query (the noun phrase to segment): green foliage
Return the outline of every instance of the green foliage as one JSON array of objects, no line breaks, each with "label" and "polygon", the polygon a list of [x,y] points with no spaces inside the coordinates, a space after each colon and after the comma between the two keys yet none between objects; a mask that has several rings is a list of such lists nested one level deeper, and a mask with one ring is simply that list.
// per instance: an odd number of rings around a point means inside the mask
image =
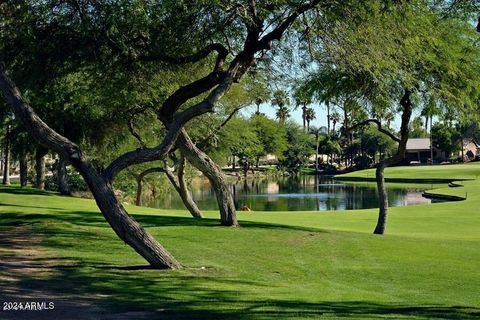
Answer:
[{"label": "green foliage", "polygon": [[[69,171],[67,175],[67,181],[71,192],[85,192],[89,190],[88,187],[81,176],[78,173]],[[51,191],[58,191],[57,175],[55,171],[53,175],[46,176],[45,181],[45,189]]]},{"label": "green foliage", "polygon": [[[475,319],[478,312],[478,271],[480,267],[479,236],[480,220],[477,213],[480,202],[478,181],[471,181],[463,188],[446,188],[439,192],[468,193],[468,201],[393,208],[388,211],[393,222],[389,236],[381,239],[371,236],[371,227],[377,218],[376,210],[340,212],[265,212],[241,214],[243,229],[215,228],[217,213],[213,211],[205,212],[206,219],[193,220],[185,210],[163,210],[128,206],[135,219],[146,225],[156,238],[162,238],[166,247],[174,251],[185,268],[179,271],[161,273],[149,270],[122,270],[127,266],[142,265],[142,260],[110,231],[93,201],[40,194],[33,189],[4,188],[0,195],[0,231],[3,235],[16,234],[4,240],[12,243],[24,235],[22,246],[32,254],[29,258],[41,261],[56,261],[40,279],[36,273],[22,273],[22,282],[54,289],[68,295],[88,297],[101,297],[102,311],[128,317],[132,310],[170,315],[174,318],[261,319],[297,319],[326,318],[373,319],[381,317],[396,319],[408,318],[418,320],[437,318]],[[386,175],[401,169],[405,176],[421,177],[430,175],[454,177],[466,171],[479,172],[478,163],[471,165],[429,166],[386,168]],[[3,277],[12,276],[8,259],[22,260],[21,251],[7,245],[2,248],[2,260],[6,266],[0,271]],[[4,290],[18,288],[15,282],[6,281],[1,285]],[[234,249],[225,251],[225,243],[235,243]],[[105,265],[117,267],[95,268],[92,273],[92,265]],[[43,241],[27,241],[32,234]],[[271,285],[277,282],[281,274],[282,285]],[[29,221],[27,233],[20,230],[26,228],[25,221]],[[95,313],[82,305],[82,311]],[[58,261],[69,261],[67,268]],[[432,268],[434,263],[441,264],[441,268]]]},{"label": "green foliage", "polygon": [[431,131],[433,145],[446,153],[448,157],[452,155],[452,153],[459,151],[461,148],[461,141],[462,137],[456,129],[456,128],[443,123],[437,123],[432,126],[432,133]]},{"label": "green foliage", "polygon": [[294,173],[298,172],[302,167],[307,165],[311,155],[315,153],[315,142],[313,136],[307,133],[297,124],[293,122],[286,122],[286,132],[288,147],[284,153],[279,165],[288,171]]},{"label": "green foliage", "polygon": [[258,138],[263,148],[264,155],[268,154],[272,154],[277,156],[277,157],[281,158],[284,151],[288,148],[287,143],[285,128],[275,121],[270,119],[262,114],[252,116],[250,123]]},{"label": "green foliage", "polygon": [[271,100],[272,105],[277,107],[277,110],[276,115],[280,122],[284,123],[290,115],[290,111],[289,107],[290,101],[288,94],[285,90],[276,90],[273,94],[272,102]]},{"label": "green foliage", "polygon": [[421,119],[422,118],[416,118],[411,122],[409,131],[409,138],[425,138],[429,136],[429,135],[427,131],[424,127],[424,125]]},{"label": "green foliage", "polygon": [[363,151],[368,155],[374,159],[376,154],[379,153],[384,157],[392,155],[396,149],[396,143],[390,138],[384,134],[379,132],[374,126],[370,126],[360,134],[360,138],[361,146]]},{"label": "green foliage", "polygon": [[321,141],[319,145],[319,153],[322,154],[330,155],[335,154],[339,154],[341,151],[341,147],[340,147],[338,139],[336,137],[328,135],[325,135]]},{"label": "green foliage", "polygon": [[475,70],[480,69],[480,48],[475,44],[478,36],[469,21],[452,16],[447,17],[440,11],[431,10],[430,3],[423,1],[412,1],[387,4],[382,1],[373,0],[364,2],[345,1],[344,5],[350,10],[340,10],[333,8],[325,15],[314,20],[317,27],[312,29],[314,40],[314,58],[319,61],[318,71],[312,74],[304,85],[322,101],[344,101],[348,98],[355,100],[366,108],[377,119],[391,119],[405,87],[416,93],[415,104],[428,106],[432,104],[445,106],[460,112],[470,112],[478,107],[480,76]]},{"label": "green foliage", "polygon": [[239,117],[235,117],[225,126],[221,133],[221,137],[220,141],[221,143],[220,147],[229,150],[230,154],[239,158],[243,161],[253,163],[257,157],[265,153],[265,150],[257,133],[252,125],[250,125],[249,120]]}]

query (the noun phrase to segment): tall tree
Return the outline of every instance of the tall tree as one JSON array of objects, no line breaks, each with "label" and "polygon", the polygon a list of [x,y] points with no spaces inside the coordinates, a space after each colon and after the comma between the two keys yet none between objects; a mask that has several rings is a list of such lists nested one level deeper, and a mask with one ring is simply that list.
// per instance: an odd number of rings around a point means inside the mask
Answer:
[{"label": "tall tree", "polygon": [[330,119],[332,122],[332,134],[336,134],[335,133],[336,124],[341,120],[340,114],[336,111],[335,111],[330,115]]},{"label": "tall tree", "polygon": [[142,171],[137,177],[137,183],[136,206],[143,206],[143,194],[144,180],[146,176],[155,173],[165,173],[165,174],[172,185],[179,195],[186,208],[194,218],[202,218],[203,214],[202,213],[193,199],[186,183],[185,178],[185,168],[186,162],[184,157],[182,156],[178,159],[172,155],[174,167],[171,167],[165,162],[162,167],[152,167]]},{"label": "tall tree", "polygon": [[276,115],[280,123],[284,124],[287,119],[290,115],[289,105],[290,101],[288,94],[285,90],[278,90],[273,93],[272,105],[277,107]]},{"label": "tall tree", "polygon": [[305,120],[307,124],[307,126],[306,128],[308,133],[310,130],[310,122],[314,120],[316,118],[315,111],[313,108],[307,108],[305,111]]},{"label": "tall tree", "polygon": [[[49,2],[10,4],[1,6],[1,24],[3,28],[0,60],[0,89],[16,117],[39,143],[68,159],[84,178],[105,218],[119,237],[156,268],[177,268],[181,266],[174,257],[130,216],[115,195],[112,186],[113,181],[119,172],[132,165],[162,159],[170,152],[176,143],[191,163],[204,169],[220,194],[230,195],[218,169],[205,162],[208,157],[195,146],[183,126],[192,119],[212,111],[219,100],[255,63],[257,54],[268,51],[275,40],[279,40],[300,15],[317,6],[320,1],[314,0],[297,5],[288,3],[271,6],[253,1],[246,5],[244,10],[230,12],[231,6],[211,2],[207,11],[204,2],[194,3],[188,8],[176,2],[165,1],[160,4],[152,4],[147,2],[129,3],[103,2],[96,6],[80,7],[66,3]],[[140,61],[174,64],[194,63],[205,59],[215,52],[216,56],[209,74],[177,89],[166,97],[157,109],[158,117],[167,129],[165,136],[156,146],[140,148],[122,153],[103,169],[98,171],[79,146],[46,124],[26,101],[20,90],[7,73],[6,60],[12,74],[18,74],[17,81],[22,82],[21,74],[34,78],[38,73],[28,72],[29,61],[40,56],[47,57],[34,67],[53,69],[54,74],[79,65],[75,60],[80,56],[84,63],[99,60],[99,54],[107,54],[111,51],[124,61],[134,63]],[[217,42],[210,42],[203,48],[192,48],[191,44],[204,44],[206,39],[212,39],[210,30],[240,26],[240,30],[234,35],[242,34],[242,39],[235,38],[239,50],[230,50]],[[235,211],[221,211],[221,222],[227,225],[237,225]],[[220,208],[234,208],[233,199],[227,196],[222,198]],[[21,53],[14,44],[18,41],[25,41],[28,49]],[[105,50],[92,50],[84,44],[92,42]],[[143,26],[156,31],[146,36],[141,33]],[[196,39],[186,39],[197,34],[193,31],[204,32],[203,36]],[[236,30],[219,30],[222,36]],[[227,61],[227,56],[235,53],[234,57]],[[85,51],[82,47],[89,48],[91,56]],[[33,56],[28,50],[38,50]],[[18,15],[23,16],[19,25]],[[43,15],[36,15],[38,9]]]},{"label": "tall tree", "polygon": [[[322,28],[318,30],[319,52],[341,72],[357,83],[357,97],[361,97],[365,106],[376,114],[383,108],[390,108],[396,104],[402,117],[399,137],[386,129],[379,119],[371,119],[357,124],[375,123],[379,129],[398,143],[397,153],[377,164],[376,175],[380,201],[379,216],[374,233],[383,234],[386,228],[388,208],[388,200],[385,189],[384,168],[398,163],[404,157],[409,133],[408,127],[415,102],[425,102],[425,96],[433,96],[435,100],[458,110],[466,110],[475,108],[478,97],[478,87],[479,76],[473,72],[478,66],[476,41],[469,23],[454,16],[446,17],[444,12],[434,9],[432,3],[420,1],[401,2],[388,5],[381,1],[366,1],[361,4],[349,2],[356,10],[337,11],[334,7],[330,13],[334,16],[331,23],[321,21]],[[325,29],[325,24],[333,27]],[[326,14],[324,18],[329,19],[330,15]]]},{"label": "tall tree", "polygon": [[3,167],[4,165],[2,184],[5,185],[10,185],[10,165],[11,151],[10,153],[11,145],[11,129],[9,124],[7,124],[6,127],[5,134],[3,142],[4,146],[3,152],[4,160]]},{"label": "tall tree", "polygon": [[302,112],[303,127],[306,132],[308,132],[308,123],[307,119],[308,105],[312,103],[312,98],[308,90],[305,86],[300,85],[295,91],[294,93],[295,103],[295,108],[301,108]]}]

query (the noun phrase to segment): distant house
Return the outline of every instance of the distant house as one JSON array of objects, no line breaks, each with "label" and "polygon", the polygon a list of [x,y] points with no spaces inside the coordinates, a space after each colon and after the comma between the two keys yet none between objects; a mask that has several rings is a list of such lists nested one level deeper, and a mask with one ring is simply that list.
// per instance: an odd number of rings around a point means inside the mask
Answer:
[{"label": "distant house", "polygon": [[480,144],[474,139],[463,139],[462,143],[463,147],[463,151],[459,151],[458,155],[461,159],[462,156],[464,161],[471,161],[475,159],[476,157],[480,155]]},{"label": "distant house", "polygon": [[431,158],[431,154],[433,151],[433,158],[437,161],[442,161],[446,159],[445,153],[435,147],[431,150],[430,138],[412,138],[407,141],[406,154],[406,161],[409,163],[413,162],[422,163],[428,163]]}]

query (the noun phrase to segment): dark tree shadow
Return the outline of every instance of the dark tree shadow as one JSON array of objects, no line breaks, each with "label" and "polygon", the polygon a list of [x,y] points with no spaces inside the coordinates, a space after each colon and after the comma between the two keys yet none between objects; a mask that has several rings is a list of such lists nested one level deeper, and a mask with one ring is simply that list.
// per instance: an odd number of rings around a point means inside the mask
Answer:
[{"label": "dark tree shadow", "polygon": [[[428,319],[480,319],[480,308],[475,306],[407,304],[401,305],[377,303],[370,301],[304,301],[296,298],[293,292],[288,300],[275,299],[261,294],[277,284],[261,280],[251,281],[230,278],[222,272],[189,268],[179,271],[161,271],[142,265],[114,265],[72,256],[67,258],[48,258],[32,256],[5,256],[0,250],[0,301],[38,300],[49,299],[55,301],[55,309],[41,313],[9,312],[0,312],[0,319],[83,319],[87,317],[91,319],[257,319],[331,318],[343,319],[392,319],[405,318]],[[33,213],[0,213],[0,230],[27,224],[38,224],[48,226],[50,222],[66,222],[79,226],[109,228],[101,214],[93,211],[69,211],[52,209],[52,213],[47,214]],[[217,219],[194,219],[190,217],[173,217],[142,214],[136,214],[134,218],[147,227],[181,226],[218,227]],[[74,251],[76,247],[71,247],[76,241],[95,237],[94,232],[74,229],[74,231],[53,229],[62,237],[61,241],[44,234],[45,239],[38,243],[29,243],[29,249],[52,248],[68,246]],[[323,232],[317,229],[313,229],[254,222],[243,222],[244,228],[290,229],[314,232]],[[0,236],[0,249],[23,245],[14,239]],[[8,278],[14,271],[22,275],[13,285],[9,283],[9,290],[5,290]]]},{"label": "dark tree shadow", "polygon": [[22,188],[15,186],[8,186],[0,185],[0,193],[4,193],[20,195],[34,195],[53,196],[57,196],[61,194],[59,194],[54,192],[42,190],[37,189],[29,187]]}]

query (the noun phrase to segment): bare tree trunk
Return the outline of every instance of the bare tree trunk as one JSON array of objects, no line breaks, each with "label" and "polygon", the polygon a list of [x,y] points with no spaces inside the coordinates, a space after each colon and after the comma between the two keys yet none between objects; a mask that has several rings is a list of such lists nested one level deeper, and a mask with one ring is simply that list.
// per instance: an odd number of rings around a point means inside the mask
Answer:
[{"label": "bare tree trunk", "polygon": [[94,196],[97,204],[105,218],[120,239],[130,246],[147,261],[152,267],[161,269],[168,268],[173,269],[180,268],[180,265],[173,256],[140,225],[133,217],[128,214],[123,206],[117,198],[111,185],[85,160],[74,157],[69,159],[82,175]]},{"label": "bare tree trunk", "polygon": [[[177,138],[181,128],[190,120],[213,110],[216,103],[253,65],[258,52],[269,50],[272,42],[280,40],[286,30],[292,26],[296,19],[319,4],[320,0],[315,0],[297,6],[294,10],[280,21],[277,26],[266,32],[261,32],[261,28],[248,28],[244,46],[229,63],[224,72],[223,68],[230,51],[220,44],[213,44],[207,47],[207,54],[215,50],[218,54],[214,68],[209,75],[181,87],[168,97],[157,111],[159,116],[169,129],[162,143],[153,148],[140,148],[125,153],[118,157],[100,174],[83,155],[81,149],[65,137],[52,130],[34,111],[24,100],[19,90],[7,75],[2,55],[0,55],[0,88],[16,117],[26,128],[29,133],[42,145],[64,155],[83,176],[95,198],[100,209],[116,233],[154,266],[174,268],[179,265],[162,246],[141,228],[135,220],[128,215],[116,197],[110,183],[120,171],[132,165],[162,159],[171,149]],[[184,153],[190,161],[205,169],[207,176],[214,183],[219,201],[223,224],[237,225],[233,200],[219,169],[211,160],[202,153],[198,156],[197,150],[191,148],[184,136],[183,147],[191,152],[190,156]],[[207,94],[201,101],[180,112],[180,107],[193,98],[201,96]],[[204,58],[202,54],[185,60],[194,62]],[[264,21],[260,19],[257,24],[261,25]],[[224,186],[227,190],[221,190]]]},{"label": "bare tree trunk", "polygon": [[327,109],[327,130],[329,136],[331,134],[330,129],[330,106],[328,102],[326,103]]},{"label": "bare tree trunk", "polygon": [[10,185],[10,127],[11,126],[7,125],[7,129],[5,137],[4,154],[4,165],[2,185]]},{"label": "bare tree trunk", "polygon": [[19,162],[20,180],[20,185],[22,188],[27,186],[27,181],[28,171],[27,160],[25,155],[21,155],[20,159],[19,157]]},{"label": "bare tree trunk", "polygon": [[318,174],[319,168],[319,138],[319,134],[318,130],[315,134],[316,140],[315,161],[315,164],[316,174]]},{"label": "bare tree trunk", "polygon": [[302,109],[302,113],[303,127],[304,131],[308,132],[308,126],[306,124],[306,112],[307,108],[306,104],[303,104]]},{"label": "bare tree trunk", "polygon": [[165,172],[167,177],[174,187],[180,196],[185,206],[194,218],[204,218],[200,210],[195,202],[191,196],[191,194],[186,184],[185,179],[185,159],[182,155],[179,160],[178,169],[178,176],[175,176],[173,172],[166,168]]},{"label": "bare tree trunk", "polygon": [[395,155],[380,162],[377,167],[376,172],[376,176],[379,200],[379,214],[376,227],[375,226],[374,234],[384,235],[386,229],[388,213],[388,197],[385,185],[384,172],[385,167],[387,167],[396,164],[405,157],[406,146],[408,139],[409,130],[408,127],[412,113],[411,92],[410,90],[406,89],[400,103],[403,109],[400,132],[400,136],[397,152]]},{"label": "bare tree trunk", "polygon": [[136,205],[139,206],[143,206],[143,189],[144,177],[143,172],[138,176],[137,177],[137,184],[136,201]]},{"label": "bare tree trunk", "polygon": [[433,154],[433,143],[432,132],[433,118],[433,114],[430,118],[430,132],[429,136],[430,140],[430,151],[431,161],[431,165],[435,164],[434,163]]},{"label": "bare tree trunk", "polygon": [[381,161],[378,165],[376,169],[377,190],[379,198],[379,211],[377,223],[373,234],[384,234],[386,228],[388,212],[388,196],[385,185],[384,175],[385,163]]},{"label": "bare tree trunk", "polygon": [[[70,163],[80,172],[91,191],[102,214],[120,239],[129,245],[155,268],[177,268],[181,266],[170,253],[148,233],[130,216],[117,198],[108,179],[98,172],[83,155],[79,147],[66,138],[60,135],[43,122],[29,105],[24,102],[19,90],[6,74],[1,60],[0,62],[0,88],[17,119],[22,123],[37,142],[51,149],[69,159]],[[37,153],[37,158],[41,159],[40,153]]]},{"label": "bare tree trunk", "polygon": [[177,170],[178,172],[178,176],[174,175],[174,170],[167,167],[163,168],[159,167],[150,168],[140,173],[137,178],[137,185],[136,206],[142,206],[143,202],[142,200],[143,196],[143,184],[145,176],[152,173],[165,173],[168,179],[175,189],[180,196],[185,206],[192,216],[196,218],[204,218],[200,210],[191,196],[191,195],[186,184],[184,175],[185,171],[185,159],[182,155],[179,161]]},{"label": "bare tree trunk", "polygon": [[35,188],[42,190],[46,189],[45,188],[45,152],[43,151],[37,150],[35,157],[35,167],[36,177]]},{"label": "bare tree trunk", "polygon": [[239,225],[237,219],[235,206],[232,195],[225,180],[224,174],[218,166],[206,154],[196,147],[184,129],[183,129],[177,140],[177,144],[185,158],[208,178],[216,194],[220,215],[221,224],[225,226],[231,226],[235,227]]},{"label": "bare tree trunk", "polygon": [[68,183],[67,166],[67,161],[64,157],[60,156],[59,157],[57,165],[57,182],[59,190],[59,192],[63,195],[70,195],[71,193],[70,187]]},{"label": "bare tree trunk", "polygon": [[461,161],[462,163],[465,162],[464,147],[463,138],[463,134],[460,138],[461,155]]}]

